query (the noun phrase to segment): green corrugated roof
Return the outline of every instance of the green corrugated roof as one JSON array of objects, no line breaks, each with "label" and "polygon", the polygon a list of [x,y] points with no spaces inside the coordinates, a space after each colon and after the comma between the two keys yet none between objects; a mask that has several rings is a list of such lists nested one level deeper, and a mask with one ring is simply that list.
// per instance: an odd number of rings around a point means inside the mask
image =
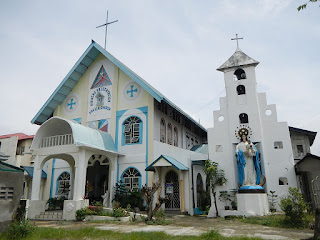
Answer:
[{"label": "green corrugated roof", "polygon": [[174,167],[178,170],[188,170],[188,167],[185,166],[177,160],[169,156],[163,155],[162,155],[158,158],[144,170],[149,171],[153,171],[155,170],[153,166],[153,165],[161,159],[164,159]]},{"label": "green corrugated roof", "polygon": [[0,171],[18,172],[24,172],[24,169],[17,167],[7,163],[5,163],[1,161],[0,162]]}]

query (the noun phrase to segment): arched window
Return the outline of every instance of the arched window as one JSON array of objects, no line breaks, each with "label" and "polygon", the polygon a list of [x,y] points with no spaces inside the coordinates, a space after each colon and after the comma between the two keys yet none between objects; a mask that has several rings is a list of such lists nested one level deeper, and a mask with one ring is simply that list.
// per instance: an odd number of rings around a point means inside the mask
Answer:
[{"label": "arched window", "polygon": [[168,123],[167,136],[167,143],[171,145],[172,145],[172,127],[171,123]]},{"label": "arched window", "polygon": [[135,191],[139,190],[141,183],[140,185],[141,179],[141,175],[137,169],[132,167],[125,170],[125,171],[122,175],[122,180],[125,187],[126,188],[131,191]]},{"label": "arched window", "polygon": [[174,129],[174,146],[178,147],[178,130],[175,126]]},{"label": "arched window", "polygon": [[166,124],[164,119],[162,118],[160,122],[160,142],[161,142],[165,143],[166,141]]},{"label": "arched window", "polygon": [[64,172],[58,177],[57,182],[57,195],[59,195],[63,196],[68,197],[70,189],[70,174],[68,172]]},{"label": "arched window", "polygon": [[123,124],[124,142],[124,144],[130,144],[141,143],[141,138],[142,138],[141,134],[142,126],[142,122],[140,118],[134,116],[126,119]]},{"label": "arched window", "polygon": [[234,74],[237,78],[237,80],[246,79],[246,74],[244,70],[240,68],[238,69],[234,72]]},{"label": "arched window", "polygon": [[249,123],[248,119],[248,115],[245,113],[241,113],[239,116],[240,124]]},{"label": "arched window", "polygon": [[237,91],[238,95],[241,95],[246,94],[245,86],[244,85],[241,85],[237,86]]}]

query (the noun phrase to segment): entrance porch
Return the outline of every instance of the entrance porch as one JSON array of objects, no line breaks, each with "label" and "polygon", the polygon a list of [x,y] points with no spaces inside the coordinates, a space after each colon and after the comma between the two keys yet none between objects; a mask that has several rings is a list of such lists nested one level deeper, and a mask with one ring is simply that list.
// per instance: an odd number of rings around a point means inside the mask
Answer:
[{"label": "entrance porch", "polygon": [[[75,219],[75,211],[89,205],[88,197],[94,200],[101,200],[103,195],[105,205],[111,205],[112,195],[113,197],[112,187],[116,182],[116,167],[119,154],[116,149],[111,135],[101,131],[89,128],[68,120],[57,117],[53,117],[45,122],[39,129],[34,138],[31,148],[35,160],[33,176],[31,197],[29,209],[29,218],[33,218],[45,210],[48,197],[44,197],[43,191],[45,191],[45,187],[41,187],[41,173],[45,163],[51,159],[61,159],[67,162],[70,168],[70,178],[68,200],[64,200],[63,217],[64,220],[71,220]],[[48,172],[50,179],[54,177],[53,173]]]}]

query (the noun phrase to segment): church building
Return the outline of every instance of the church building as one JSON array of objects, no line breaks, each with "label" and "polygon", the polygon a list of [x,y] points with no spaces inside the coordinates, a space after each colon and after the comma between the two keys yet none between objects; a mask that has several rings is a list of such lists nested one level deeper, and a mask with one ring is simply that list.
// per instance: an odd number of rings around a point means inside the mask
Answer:
[{"label": "church building", "polygon": [[[120,179],[126,188],[134,190],[158,180],[161,182],[161,195],[167,195],[169,200],[165,205],[165,209],[176,210],[193,214],[193,210],[196,206],[197,191],[190,184],[200,182],[199,188],[203,189],[205,185],[205,177],[200,162],[209,158],[204,144],[207,140],[207,130],[177,106],[98,44],[93,41],[36,115],[31,122],[35,124],[41,125],[34,138],[31,148],[34,159],[34,167],[31,198],[28,217],[33,218],[45,209],[47,198],[65,196],[68,200],[64,201],[63,220],[75,219],[75,211],[89,203],[85,199],[100,200],[102,195],[106,195],[109,207],[112,202],[114,187]],[[45,186],[41,186],[41,173],[44,166],[47,170],[47,180]],[[93,189],[88,195],[85,190],[88,186]]]},{"label": "church building", "polygon": [[[224,170],[227,182],[217,189],[218,193],[235,193],[233,201],[237,203],[238,209],[232,211],[223,209],[228,200],[218,199],[217,206],[221,216],[234,215],[266,215],[269,211],[267,193],[274,190],[279,197],[287,196],[289,187],[297,187],[297,182],[289,128],[286,122],[278,122],[275,104],[267,104],[266,93],[258,93],[255,69],[259,63],[237,48],[234,54],[223,64],[217,70],[224,74],[226,96],[220,99],[220,109],[213,113],[214,127],[207,130],[177,106],[98,44],[93,41],[36,115],[31,122],[40,126],[35,136],[30,149],[34,158],[34,165],[29,212],[29,218],[33,218],[45,211],[47,199],[55,197],[65,197],[62,219],[69,220],[75,219],[75,211],[88,205],[88,201],[107,199],[105,206],[111,206],[116,183],[120,181],[128,190],[136,190],[144,185],[151,186],[152,182],[161,181],[161,191],[156,193],[168,197],[169,201],[163,206],[167,210],[177,210],[191,215],[199,213],[201,193],[206,192],[206,177],[203,170],[204,162],[209,159],[219,164],[219,168]],[[213,203],[208,216],[216,216]],[[45,183],[42,178],[42,169],[46,169],[47,175]]]}]

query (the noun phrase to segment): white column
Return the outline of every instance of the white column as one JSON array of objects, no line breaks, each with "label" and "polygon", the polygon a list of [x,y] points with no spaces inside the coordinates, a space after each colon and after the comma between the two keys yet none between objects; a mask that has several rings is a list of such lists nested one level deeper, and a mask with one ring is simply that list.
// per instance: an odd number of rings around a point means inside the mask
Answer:
[{"label": "white column", "polygon": [[32,184],[31,200],[40,200],[40,193],[41,179],[41,175],[42,171],[41,166],[40,168],[42,158],[40,159],[39,155],[36,155],[34,159],[35,159],[33,175]]},{"label": "white column", "polygon": [[188,176],[189,186],[188,191],[189,189],[189,211],[188,211],[191,216],[195,215],[194,214],[193,201],[194,187],[192,183],[193,178],[192,180],[193,174],[192,175],[193,168],[191,159],[189,156],[188,161],[188,165],[189,171],[187,172],[189,172]]},{"label": "white column", "polygon": [[73,193],[73,200],[82,200],[85,194],[86,174],[86,165],[87,167],[86,160],[87,160],[86,157],[85,150],[83,149],[81,149],[78,155],[78,159],[75,160],[75,175]]},{"label": "white column", "polygon": [[112,206],[112,202],[114,195],[114,187],[117,181],[116,176],[117,178],[117,165],[119,156],[114,156],[114,157],[109,166],[110,181],[109,184],[109,195],[110,193],[109,200],[109,206]]},{"label": "white column", "polygon": [[75,166],[70,164],[69,162],[70,168],[70,172],[71,176],[70,183],[70,194],[69,199],[73,199],[74,192],[75,176]]}]

